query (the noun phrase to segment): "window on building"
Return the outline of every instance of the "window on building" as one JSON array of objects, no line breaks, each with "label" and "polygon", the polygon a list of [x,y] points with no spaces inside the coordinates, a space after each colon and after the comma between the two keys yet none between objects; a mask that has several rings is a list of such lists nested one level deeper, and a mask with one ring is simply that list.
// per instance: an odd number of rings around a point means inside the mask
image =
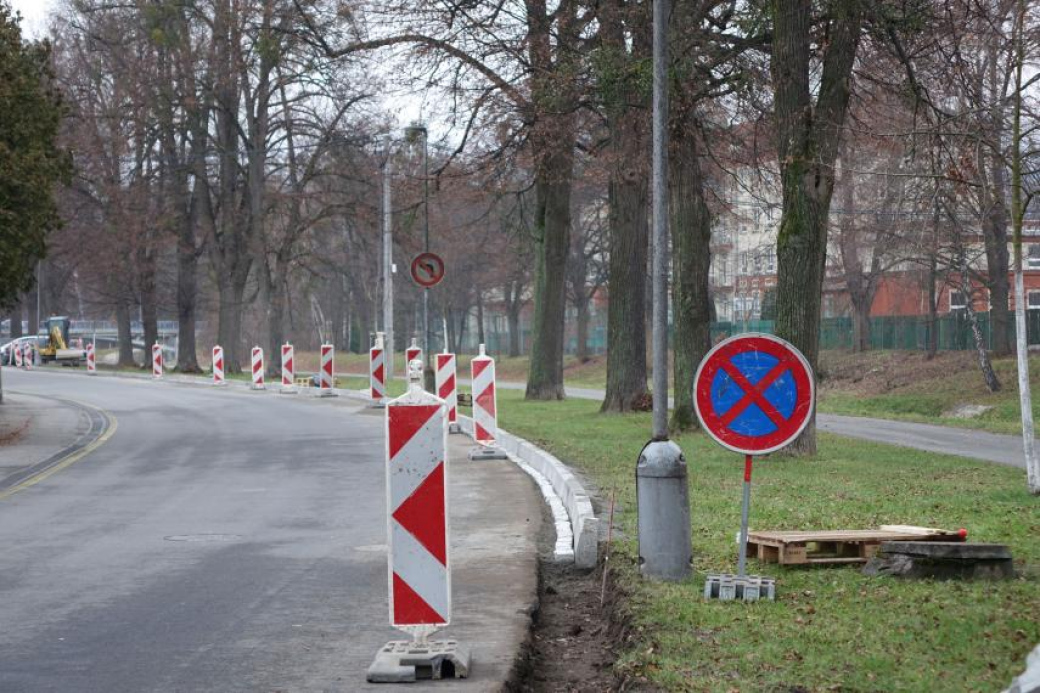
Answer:
[{"label": "window on building", "polygon": [[762,271],[763,261],[763,257],[761,252],[755,252],[753,260],[754,270],[756,274],[760,274]]},{"label": "window on building", "polygon": [[760,315],[761,307],[761,299],[759,291],[755,291],[753,295],[753,303],[751,309],[752,315],[756,316]]},{"label": "window on building", "polygon": [[1040,244],[1031,244],[1028,246],[1027,257],[1027,269],[1040,269]]},{"label": "window on building", "polygon": [[749,251],[745,251],[741,253],[741,274],[747,275],[749,271]]},{"label": "window on building", "polygon": [[767,256],[767,272],[771,274],[776,272],[776,256],[775,249],[769,249]]},{"label": "window on building", "polygon": [[727,254],[720,254],[715,257],[718,284],[724,286],[728,284],[728,264],[729,260]]},{"label": "window on building", "polygon": [[1027,308],[1030,310],[1040,310],[1040,291],[1029,291],[1027,298]]},{"label": "window on building", "polygon": [[949,293],[949,308],[951,311],[967,309],[967,301],[964,292],[957,290],[953,290],[951,289]]}]

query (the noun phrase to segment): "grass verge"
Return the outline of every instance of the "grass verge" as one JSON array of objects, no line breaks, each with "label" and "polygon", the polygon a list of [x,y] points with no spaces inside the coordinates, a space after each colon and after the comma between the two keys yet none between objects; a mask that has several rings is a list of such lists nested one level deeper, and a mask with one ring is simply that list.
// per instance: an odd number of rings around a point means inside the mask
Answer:
[{"label": "grass verge", "polygon": [[501,426],[547,448],[588,475],[604,499],[616,490],[618,528],[612,568],[628,597],[627,607],[637,638],[616,664],[620,673],[646,679],[671,691],[821,690],[870,691],[1000,690],[1023,669],[1025,656],[1040,639],[1040,577],[1034,567],[1040,560],[1040,500],[1027,495],[1023,471],[822,435],[818,459],[777,458],[764,459],[756,465],[751,517],[753,529],[868,528],[890,523],[968,529],[973,540],[1010,544],[1023,577],[1002,583],[931,582],[862,577],[855,568],[783,568],[751,562],[752,570],[778,578],[778,601],[752,604],[705,602],[701,597],[705,572],[735,572],[742,460],[698,434],[679,437],[689,465],[696,576],[680,584],[647,583],[638,577],[634,465],[650,429],[649,415],[602,416],[595,402],[572,400],[556,403],[524,402],[520,393],[499,392]]},{"label": "grass verge", "polygon": [[[993,394],[986,388],[973,354],[966,352],[941,353],[930,362],[920,352],[873,352],[862,354],[830,352],[822,356],[821,375],[820,412],[914,421],[969,428],[1007,434],[1021,434],[1016,363],[1014,358],[995,359],[992,364],[1004,388]],[[1034,422],[1040,411],[1040,357],[1032,357],[1030,362]],[[972,418],[958,418],[950,414],[963,405],[978,405],[989,409]]]}]

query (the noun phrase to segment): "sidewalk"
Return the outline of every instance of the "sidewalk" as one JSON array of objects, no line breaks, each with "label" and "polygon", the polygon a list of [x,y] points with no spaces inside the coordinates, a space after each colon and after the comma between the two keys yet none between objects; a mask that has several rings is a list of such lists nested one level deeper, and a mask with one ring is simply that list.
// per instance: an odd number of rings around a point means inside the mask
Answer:
[{"label": "sidewalk", "polygon": [[4,400],[0,408],[0,492],[12,487],[46,468],[50,464],[58,461],[62,454],[91,434],[92,418],[86,410],[71,404],[48,398],[24,394],[15,390],[6,389],[4,393]]},{"label": "sidewalk", "polygon": [[21,392],[17,390],[5,389],[0,412],[0,496],[55,465],[96,439],[107,427],[107,422],[102,414],[71,403]]}]

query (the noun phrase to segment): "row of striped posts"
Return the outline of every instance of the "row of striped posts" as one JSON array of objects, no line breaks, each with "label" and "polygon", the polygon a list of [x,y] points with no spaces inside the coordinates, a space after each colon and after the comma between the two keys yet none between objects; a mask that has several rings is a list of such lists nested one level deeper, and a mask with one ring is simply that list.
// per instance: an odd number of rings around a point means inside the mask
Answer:
[{"label": "row of striped posts", "polygon": [[[422,390],[423,358],[414,340],[406,352],[409,380],[408,392],[396,399],[386,402],[386,357],[382,334],[378,334],[370,353],[370,390],[373,406],[386,406],[387,436],[386,442],[388,529],[388,584],[390,625],[411,635],[412,641],[391,641],[381,648],[368,672],[368,681],[397,681],[402,668],[430,666],[439,668],[445,660],[451,661],[455,676],[468,676],[469,655],[455,640],[428,642],[429,635],[450,624],[452,602],[448,505],[447,433],[458,431],[457,356],[447,351],[435,356],[435,394]],[[497,433],[497,410],[494,361],[480,344],[479,354],[471,360],[474,438],[480,449],[493,451]],[[496,459],[505,455],[471,455],[470,459]]]},{"label": "row of striped posts", "polygon": [[[412,636],[412,641],[393,641],[382,648],[368,674],[370,680],[378,681],[388,653],[402,661],[414,662],[433,651],[439,654],[431,662],[439,667],[446,658],[455,662],[456,675],[468,675],[469,655],[452,640],[431,646],[428,637],[451,622],[451,586],[448,496],[447,434],[458,430],[457,362],[455,354],[446,351],[436,355],[436,395],[422,390],[422,352],[414,340],[406,352],[410,385],[403,396],[388,402],[386,394],[386,355],[381,332],[369,352],[370,374],[370,394],[374,405],[386,408],[386,455],[388,526],[388,590],[390,624]],[[494,360],[487,355],[483,343],[471,363],[474,438],[480,447],[493,449],[497,436],[497,404]],[[295,392],[294,346],[285,343],[281,348],[282,392]],[[332,392],[334,371],[334,347],[326,344],[321,346],[320,390]],[[264,389],[264,351],[258,346],[251,350],[252,389]],[[213,347],[212,374],[214,385],[226,385],[223,347]],[[163,349],[158,343],[152,347],[153,378],[163,378]],[[95,344],[87,344],[87,373],[96,374]],[[28,364],[18,344],[15,353],[16,365]]]}]

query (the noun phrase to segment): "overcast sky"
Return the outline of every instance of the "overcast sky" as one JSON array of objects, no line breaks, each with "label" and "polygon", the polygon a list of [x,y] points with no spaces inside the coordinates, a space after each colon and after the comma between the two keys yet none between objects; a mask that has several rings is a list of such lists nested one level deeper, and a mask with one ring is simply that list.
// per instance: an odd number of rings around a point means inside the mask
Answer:
[{"label": "overcast sky", "polygon": [[[38,38],[45,33],[50,13],[59,5],[60,0],[0,0],[8,2],[16,11],[20,12],[23,18],[22,26],[24,35],[29,38]],[[381,100],[389,113],[396,117],[400,128],[414,121],[420,120],[424,110],[421,95],[403,94],[386,94]],[[439,138],[441,128],[433,122],[431,129],[431,142]]]},{"label": "overcast sky", "polygon": [[20,12],[23,18],[23,31],[26,35],[34,38],[42,34],[46,26],[46,18],[56,3],[55,0],[7,0],[16,11]]}]

